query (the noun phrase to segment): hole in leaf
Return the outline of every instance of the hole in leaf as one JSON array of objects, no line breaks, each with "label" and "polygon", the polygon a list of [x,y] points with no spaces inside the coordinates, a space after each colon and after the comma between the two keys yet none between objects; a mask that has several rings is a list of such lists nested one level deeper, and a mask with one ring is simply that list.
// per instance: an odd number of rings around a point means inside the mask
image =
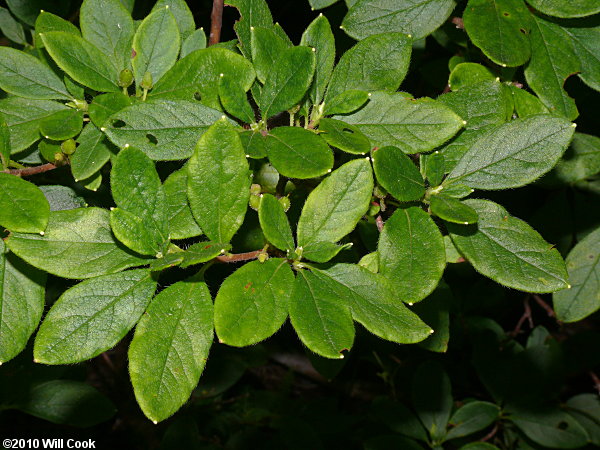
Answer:
[{"label": "hole in leaf", "polygon": [[156,136],[155,136],[151,134],[147,134],[146,137],[151,144],[156,145],[158,144],[158,140],[157,140]]},{"label": "hole in leaf", "polygon": [[568,423],[563,421],[557,425],[558,430],[559,429],[562,430],[566,430],[568,427]]},{"label": "hole in leaf", "polygon": [[125,126],[127,124],[122,120],[114,120],[113,123],[113,127],[116,128],[121,128]]},{"label": "hole in leaf", "polygon": [[511,15],[507,12],[505,12],[502,14],[506,17],[509,17]]},{"label": "hole in leaf", "polygon": [[201,93],[199,92],[195,92],[193,96],[195,100],[200,101],[201,101],[202,97],[201,98]]},{"label": "hole in leaf", "polygon": [[520,31],[521,33],[526,34],[527,34],[527,31],[525,29],[521,28]]}]

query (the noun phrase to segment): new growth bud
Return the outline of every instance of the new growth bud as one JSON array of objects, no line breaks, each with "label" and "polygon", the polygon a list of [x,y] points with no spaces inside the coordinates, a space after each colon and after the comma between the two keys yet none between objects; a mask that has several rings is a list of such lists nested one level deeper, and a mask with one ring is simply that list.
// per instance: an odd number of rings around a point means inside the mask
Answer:
[{"label": "new growth bud", "polygon": [[[127,88],[133,84],[134,78],[132,71],[129,69],[124,69],[120,72],[119,77],[119,86],[123,88]],[[150,77],[150,83],[152,82],[151,78],[151,74]],[[148,71],[147,74],[149,74]]]}]

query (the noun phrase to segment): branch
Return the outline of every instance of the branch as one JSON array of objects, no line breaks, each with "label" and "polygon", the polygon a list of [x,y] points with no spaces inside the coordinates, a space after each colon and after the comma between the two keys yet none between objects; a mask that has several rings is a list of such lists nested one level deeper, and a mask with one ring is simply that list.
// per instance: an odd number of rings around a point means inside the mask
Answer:
[{"label": "branch", "polygon": [[39,166],[28,167],[21,169],[12,169],[4,170],[3,173],[6,173],[21,177],[34,175],[50,171],[58,168],[59,167],[51,163],[47,163]]},{"label": "branch", "polygon": [[252,260],[257,259],[260,254],[263,253],[263,249],[244,253],[234,254],[228,254],[215,257],[219,261],[225,263],[232,263]]},{"label": "branch", "polygon": [[208,46],[216,44],[220,42],[220,38],[222,26],[222,22],[224,5],[224,0],[213,0],[213,6],[211,16],[211,26]]}]

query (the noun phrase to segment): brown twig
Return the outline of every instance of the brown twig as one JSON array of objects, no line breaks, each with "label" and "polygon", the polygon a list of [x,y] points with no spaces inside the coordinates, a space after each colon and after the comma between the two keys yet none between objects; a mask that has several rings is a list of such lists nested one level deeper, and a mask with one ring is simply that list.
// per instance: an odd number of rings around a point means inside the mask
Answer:
[{"label": "brown twig", "polygon": [[213,0],[213,6],[211,16],[211,26],[209,40],[209,46],[216,44],[220,42],[220,38],[222,26],[223,13],[224,5],[224,0]]},{"label": "brown twig", "polygon": [[451,21],[458,29],[464,29],[464,23],[462,18],[458,17],[453,17]]},{"label": "brown twig", "polygon": [[484,442],[485,442],[493,438],[495,435],[499,430],[499,428],[497,424],[495,424],[492,430],[485,436],[479,441]]},{"label": "brown twig", "polygon": [[589,374],[592,379],[592,380],[594,383],[595,388],[598,392],[600,395],[600,379],[596,374],[595,372],[591,371],[590,370]]},{"label": "brown twig", "polygon": [[382,232],[384,226],[384,222],[380,214],[376,218],[376,222],[377,228],[380,233]]},{"label": "brown twig", "polygon": [[510,334],[514,337],[518,335],[521,331],[521,329],[526,320],[529,322],[530,328],[533,328],[534,326],[530,304],[529,305],[530,296],[527,296],[524,300],[524,312],[514,329]]},{"label": "brown twig", "polygon": [[545,302],[539,295],[535,294],[531,295],[538,305],[544,309],[549,317],[555,317],[555,313],[552,307]]},{"label": "brown twig", "polygon": [[21,169],[9,169],[2,172],[6,173],[21,177],[34,175],[47,172],[56,169],[61,166],[57,166],[51,163],[47,163],[39,166],[28,167]]},{"label": "brown twig", "polygon": [[228,254],[215,257],[218,261],[226,263],[232,263],[252,260],[257,259],[260,254],[263,253],[263,249],[249,252],[236,254]]}]

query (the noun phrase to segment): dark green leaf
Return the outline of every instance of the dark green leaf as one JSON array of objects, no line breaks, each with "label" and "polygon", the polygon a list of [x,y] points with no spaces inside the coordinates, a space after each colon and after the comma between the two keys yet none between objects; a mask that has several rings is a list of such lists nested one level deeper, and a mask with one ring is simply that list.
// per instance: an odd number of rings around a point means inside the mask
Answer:
[{"label": "dark green leaf", "polygon": [[188,197],[192,212],[198,223],[208,238],[220,242],[228,243],[241,225],[246,212],[250,186],[249,173],[249,167],[237,131],[223,119],[212,125],[199,141],[193,154],[188,163]]},{"label": "dark green leaf", "polygon": [[6,170],[10,161],[11,152],[10,141],[10,130],[6,122],[2,113],[0,113],[0,165],[4,171]]},{"label": "dark green leaf", "polygon": [[323,112],[324,115],[343,114],[348,114],[354,112],[366,103],[371,95],[368,92],[356,89],[352,89],[343,92],[330,99],[325,105]]},{"label": "dark green leaf", "polygon": [[377,419],[393,431],[412,438],[427,442],[428,438],[427,434],[420,421],[410,409],[401,403],[394,402],[388,397],[376,397],[372,403],[372,412]]},{"label": "dark green leaf", "polygon": [[181,48],[180,57],[182,58],[197,50],[206,48],[207,41],[206,39],[206,35],[203,28],[200,28],[188,36],[183,42]]},{"label": "dark green leaf", "polygon": [[419,346],[433,352],[443,353],[447,352],[450,338],[450,310],[452,299],[452,292],[447,284],[442,281],[433,293],[425,299],[415,304],[412,309],[422,320],[434,330],[433,334],[423,341],[419,343]]},{"label": "dark green leaf", "polygon": [[188,177],[186,169],[181,169],[171,174],[164,182],[164,188],[167,205],[167,213],[169,224],[170,235],[172,239],[185,239],[201,235],[202,231],[193,217],[188,201],[187,194],[187,181]]},{"label": "dark green leaf", "polygon": [[473,85],[478,84],[483,81],[494,81],[496,78],[490,69],[480,64],[467,62],[458,64],[452,69],[448,82],[448,85],[453,91],[457,91]]},{"label": "dark green leaf", "polygon": [[182,263],[184,258],[184,254],[181,250],[180,252],[168,253],[164,256],[160,258],[152,260],[149,265],[149,269],[153,272],[159,272],[169,268],[178,266]]},{"label": "dark green leaf", "polygon": [[424,181],[418,168],[406,154],[404,151],[397,147],[388,146],[379,149],[373,152],[373,166],[378,183],[387,191],[398,200],[403,202],[419,200],[425,193],[425,188]]},{"label": "dark green leaf", "polygon": [[134,99],[120,92],[112,93],[102,94],[95,97],[89,106],[88,110],[88,114],[92,122],[98,127],[102,127],[106,125],[107,121],[112,115],[133,104],[134,103]]},{"label": "dark green leaf", "polygon": [[128,352],[129,362],[129,371],[136,399],[145,415],[155,423],[163,420],[175,413],[189,398],[197,384],[206,362],[213,339],[213,303],[205,282],[189,279],[171,285],[154,298],[138,324]]},{"label": "dark green leaf", "polygon": [[7,0],[6,2],[10,10],[15,16],[28,25],[33,26],[38,15],[44,7],[50,10],[54,13],[59,14],[59,13],[66,14],[66,2],[49,2],[42,0]]},{"label": "dark green leaf", "polygon": [[220,78],[219,85],[219,96],[224,109],[229,113],[243,122],[250,124],[256,122],[255,118],[254,111],[248,100],[246,91],[239,84],[239,80],[223,76]]},{"label": "dark green leaf", "polygon": [[401,300],[407,302],[417,302],[429,295],[439,283],[446,264],[445,248],[442,236],[438,228],[428,214],[418,207],[399,208],[386,222],[381,234],[378,245],[380,273],[386,277],[393,283],[396,296]]},{"label": "dark green leaf", "polygon": [[430,186],[437,186],[441,184],[445,174],[445,160],[444,155],[437,151],[433,153],[420,156],[420,169],[423,176],[428,182]]},{"label": "dark green leaf", "polygon": [[322,9],[335,3],[340,0],[309,0],[309,4],[310,4],[312,9]]},{"label": "dark green leaf", "polygon": [[545,241],[539,234],[523,221],[509,215],[507,211],[499,205],[487,200],[466,200],[465,204],[475,209],[479,217],[477,225],[466,226],[446,223],[454,244],[477,271],[503,285],[528,292],[553,292],[566,288],[568,276],[565,265],[558,251]]},{"label": "dark green leaf", "polygon": [[317,105],[322,101],[333,70],[335,58],[335,40],[329,22],[325,16],[320,15],[310,24],[302,35],[301,44],[316,49],[316,64],[314,77],[312,85],[309,91],[309,96],[314,106]]},{"label": "dark green leaf", "polygon": [[330,145],[348,153],[355,154],[359,154],[363,155],[370,151],[370,141],[356,126],[348,124],[340,120],[326,118],[322,118],[319,124],[319,128],[320,136]]},{"label": "dark green leaf", "polygon": [[0,30],[5,37],[13,42],[23,45],[27,43],[23,27],[10,13],[6,8],[0,7]]},{"label": "dark green leaf", "polygon": [[600,423],[597,419],[600,415],[600,400],[596,394],[589,393],[585,393],[574,396],[567,400],[566,405],[569,409],[569,414],[575,418],[586,431],[589,438],[589,442],[597,446],[600,445]]},{"label": "dark green leaf", "polygon": [[419,366],[414,374],[411,387],[412,402],[419,418],[429,433],[432,440],[439,440],[446,435],[446,427],[449,421],[453,403],[450,381],[443,367],[438,363],[434,361],[429,361]]},{"label": "dark green leaf", "polygon": [[600,6],[596,0],[571,0],[567,2],[560,0],[526,0],[529,4],[541,12],[548,15],[563,18],[582,17],[591,15],[600,12]]},{"label": "dark green leaf", "polygon": [[514,109],[519,118],[523,118],[531,115],[544,114],[548,114],[549,110],[544,105],[539,98],[525,90],[517,88],[516,86],[512,86],[511,91],[513,95]]},{"label": "dark green leaf", "polygon": [[552,180],[556,179],[563,183],[576,183],[599,173],[600,171],[600,138],[590,135],[579,133],[575,133],[573,140],[570,147],[549,175]]},{"label": "dark green leaf", "polygon": [[304,247],[301,252],[304,259],[320,263],[324,263],[329,261],[336,256],[341,251],[351,247],[352,243],[341,245],[325,241],[321,241],[317,242],[311,243]]},{"label": "dark green leaf", "polygon": [[574,22],[572,27],[562,27],[570,37],[581,65],[581,70],[578,75],[586,84],[597,91],[600,91],[600,26],[597,21],[591,18],[590,23],[585,22],[581,24]]},{"label": "dark green leaf", "polygon": [[68,187],[60,185],[42,185],[40,189],[49,202],[51,211],[60,211],[81,208],[87,206],[84,198],[80,196],[72,189]]},{"label": "dark green leaf", "polygon": [[175,18],[181,35],[181,40],[184,40],[194,32],[196,27],[193,15],[186,1],[184,0],[158,0],[151,11],[153,12],[162,8],[168,8]]},{"label": "dark green leaf", "polygon": [[289,265],[284,259],[272,258],[263,263],[255,261],[246,264],[231,275],[223,282],[215,299],[215,329],[220,341],[230,345],[241,347],[257,343],[273,335],[284,323],[288,314],[288,306],[294,280],[294,276]]},{"label": "dark green leaf", "polygon": [[251,30],[251,38],[252,60],[259,81],[264,84],[269,73],[273,70],[273,66],[285,50],[289,48],[288,42],[277,34],[272,27],[267,28],[263,27],[253,27]]},{"label": "dark green leaf", "polygon": [[240,138],[246,154],[248,158],[249,157],[255,159],[261,159],[267,157],[267,138],[259,131],[255,131],[247,130],[240,132]]},{"label": "dark green leaf", "polygon": [[265,0],[225,0],[226,4],[236,7],[239,11],[241,17],[234,26],[234,28],[239,39],[239,46],[241,51],[247,58],[251,58],[251,27],[271,27],[273,22],[269,8]]},{"label": "dark green leaf", "polygon": [[474,401],[464,405],[454,412],[450,420],[450,424],[452,427],[449,431],[446,438],[451,439],[463,437],[484,429],[493,423],[498,419],[500,412],[500,408],[496,405],[488,402],[480,401]]},{"label": "dark green leaf", "polygon": [[266,194],[262,194],[258,214],[262,230],[267,240],[276,247],[283,251],[293,251],[295,247],[294,239],[292,235],[292,231],[290,227],[289,221],[281,204],[274,195]]},{"label": "dark green leaf", "polygon": [[39,233],[43,235],[48,223],[50,211],[49,203],[38,187],[31,183],[11,174],[4,173],[0,173],[0,226],[14,232],[31,233]]},{"label": "dark green leaf", "polygon": [[77,139],[78,145],[76,152],[70,158],[72,173],[76,181],[86,179],[92,176],[96,173],[109,161],[111,153],[111,145],[103,133],[92,123],[88,123],[83,130]]},{"label": "dark green leaf", "polygon": [[266,147],[269,160],[281,175],[293,178],[305,179],[318,177],[330,172],[334,162],[333,153],[325,141],[314,132],[300,127],[276,127],[269,132],[266,141]]},{"label": "dark green leaf", "polygon": [[57,141],[62,141],[76,136],[81,132],[83,125],[83,112],[73,109],[66,109],[68,110],[59,111],[49,116],[42,119],[39,124],[40,132],[45,138]]},{"label": "dark green leaf", "polygon": [[81,31],[72,23],[60,17],[46,11],[42,11],[38,16],[35,23],[35,45],[39,48],[43,48],[43,41],[39,36],[40,34],[52,31],[61,31],[71,33],[81,38]]},{"label": "dark green leaf", "polygon": [[196,265],[202,263],[207,262],[219,255],[224,253],[232,247],[228,244],[217,243],[209,241],[205,241],[194,244],[186,249],[186,251],[182,254],[184,259],[181,265],[182,268],[186,268],[192,265]]},{"label": "dark green leaf", "polygon": [[442,219],[449,222],[467,225],[472,224],[477,222],[478,218],[477,212],[475,210],[459,200],[443,194],[436,194],[431,197],[430,204],[431,212]]}]

